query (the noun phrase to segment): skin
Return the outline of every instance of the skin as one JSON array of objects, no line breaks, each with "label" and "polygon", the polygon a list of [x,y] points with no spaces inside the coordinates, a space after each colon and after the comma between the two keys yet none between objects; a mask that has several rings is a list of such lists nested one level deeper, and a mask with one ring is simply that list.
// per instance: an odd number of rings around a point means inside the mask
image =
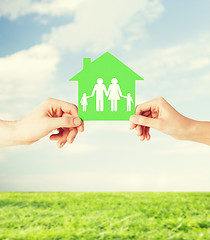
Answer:
[{"label": "skin", "polygon": [[37,141],[50,133],[54,130],[58,130],[58,133],[50,135],[50,139],[57,141],[57,145],[60,149],[67,142],[71,144],[74,140],[78,133],[78,131],[83,132],[84,130],[84,124],[80,118],[78,118],[78,110],[76,105],[63,101],[55,99],[49,98],[42,103],[33,111],[21,120],[15,121],[4,121],[0,120],[0,146],[25,145],[29,145]]},{"label": "skin", "polygon": [[[6,121],[0,120],[0,146],[29,145],[37,141],[50,133],[54,130],[58,130],[58,133],[50,135],[50,139],[57,141],[57,145],[60,149],[67,142],[71,144],[74,140],[78,133],[78,131],[83,132],[84,130],[84,124],[80,118],[78,118],[78,110],[76,105],[66,102],[50,98],[41,104],[32,112],[21,120],[15,121]],[[177,139],[193,141],[210,145],[210,122],[198,121],[186,117],[177,112],[164,98],[160,97],[153,100],[141,104],[136,107],[136,114],[130,117],[130,129],[136,129],[138,135],[141,141],[150,140],[150,128],[154,128]]]},{"label": "skin", "polygon": [[210,145],[210,122],[204,121],[197,121],[186,117],[182,115],[169,104],[163,97],[160,97],[144,103],[136,106],[136,114],[130,117],[130,129],[136,129],[137,133],[137,136],[140,136],[140,140],[144,141],[145,139],[150,140],[151,136],[150,135],[150,128],[156,129],[179,140],[184,140],[193,141],[205,144]]}]

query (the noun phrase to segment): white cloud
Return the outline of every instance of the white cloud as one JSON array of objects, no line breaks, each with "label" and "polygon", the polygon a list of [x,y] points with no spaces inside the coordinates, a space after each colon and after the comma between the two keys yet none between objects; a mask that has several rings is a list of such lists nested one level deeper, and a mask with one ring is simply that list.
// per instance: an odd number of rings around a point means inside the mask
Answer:
[{"label": "white cloud", "polygon": [[[74,13],[74,18],[73,22],[67,25],[55,28],[52,31],[45,39],[42,44],[18,52],[0,59],[0,100],[9,100],[19,98],[32,96],[38,92],[44,92],[47,86],[55,73],[57,69],[57,65],[60,60],[59,54],[61,50],[79,51],[84,50],[91,52],[102,51],[112,48],[125,45],[128,46],[135,39],[141,38],[144,34],[144,28],[146,23],[153,21],[158,17],[163,10],[163,7],[160,0],[155,0],[151,1],[147,0],[139,1],[138,0],[124,1],[122,5],[120,0],[109,1],[101,1],[95,0],[87,1],[83,0],[67,1],[54,0],[50,1],[33,1],[29,0],[17,1],[12,1],[2,0],[0,3],[0,16],[7,16],[11,19],[15,19],[26,14],[35,13],[39,15],[51,15],[55,16],[71,14]],[[1,112],[5,111],[3,108]]]},{"label": "white cloud", "polygon": [[11,112],[10,114],[9,112],[5,110],[4,109],[4,112],[2,108],[0,114],[0,119],[3,120],[8,120],[9,121],[10,120],[14,120],[14,116]]},{"label": "white cloud", "polygon": [[[56,28],[45,38],[44,43],[0,59],[0,100],[12,100],[24,96],[28,99],[36,93],[44,91],[48,88],[49,84],[55,73],[60,59],[59,53],[61,49],[77,52],[82,50],[90,52],[104,51],[111,48],[123,47],[130,49],[133,41],[146,36],[145,26],[159,17],[163,10],[163,7],[160,0],[151,1],[147,0],[133,0],[127,1],[113,0],[101,1],[97,0],[79,1],[65,1],[59,0],[34,2],[29,0],[13,1],[0,0],[0,16],[8,16],[11,20],[29,14],[34,13],[40,16],[73,16],[73,22],[67,25]],[[23,176],[18,178],[6,180],[4,185],[17,183],[20,188],[31,190],[43,187],[48,190],[128,190],[190,190],[196,190],[207,189],[209,180],[200,174],[187,174],[188,182],[186,182],[186,175],[180,176],[176,174],[140,174],[127,173],[123,174],[117,173],[116,174],[99,172],[83,172],[67,174],[61,173],[53,175]],[[196,39],[184,44],[161,49],[148,51],[146,56],[141,56],[142,60],[129,65],[143,70],[144,84],[150,91],[154,82],[158,79],[158,84],[162,87],[173,82],[183,88],[182,81],[189,81],[185,86],[190,88],[193,74],[204,70],[199,78],[199,85],[194,85],[195,95],[209,92],[210,72],[205,70],[210,63],[210,34],[204,34]],[[86,123],[87,138],[79,140],[81,144],[74,144],[58,150],[65,160],[70,154],[87,154],[96,151],[103,143],[109,151],[120,150],[122,160],[126,152],[130,152],[134,156],[139,156],[139,159],[156,158],[158,152],[160,160],[169,156],[186,158],[186,155],[197,156],[202,152],[208,157],[208,150],[205,146],[183,145],[173,145],[173,141],[168,136],[156,137],[149,142],[141,143],[136,138],[131,142],[129,135],[122,134],[128,132],[128,122],[120,123],[116,122],[108,123],[100,122],[96,123]],[[55,146],[50,145],[48,138],[45,138],[45,145],[42,141],[33,147],[11,148],[7,151],[14,153],[8,156],[8,161],[14,157],[18,151],[34,150],[38,152],[44,149],[48,152]],[[102,157],[106,157],[105,149],[100,149]],[[137,97],[137,102],[143,102],[147,99]],[[58,161],[59,159],[52,154],[52,160]],[[6,111],[4,115],[8,118],[12,118]],[[19,108],[26,108],[21,101]],[[164,148],[163,152],[154,150]],[[9,106],[10,102],[4,104]],[[16,102],[11,102],[16,106]]]},{"label": "white cloud", "polygon": [[86,1],[77,8],[74,13],[74,20],[72,23],[59,27],[53,29],[51,34],[47,35],[44,39],[54,46],[59,49],[68,49],[72,52],[76,52],[84,50],[88,52],[96,52],[105,51],[118,46],[125,46],[125,48],[129,48],[134,41],[145,36],[145,25],[150,22],[155,20],[163,11],[163,7],[160,0],[149,1],[147,0],[126,0],[122,2],[121,0],[109,0],[105,1],[91,0],[90,1]]},{"label": "white cloud", "polygon": [[77,157],[79,155],[84,155],[90,152],[94,152],[94,151],[99,149],[95,146],[90,144],[77,144],[75,143],[71,145],[67,144],[66,145],[62,150],[61,153],[68,156],[75,155],[76,153]]},{"label": "white cloud", "polygon": [[76,9],[77,9],[80,4],[86,0],[70,0],[72,1],[66,0],[50,0],[52,1],[47,0],[43,0],[41,1],[32,3],[28,10],[28,13],[36,13],[42,15],[49,15],[56,16],[71,15],[72,12]]},{"label": "white cloud", "polygon": [[2,162],[4,160],[3,155],[0,155],[0,162]]},{"label": "white cloud", "polygon": [[59,55],[57,51],[52,47],[46,44],[41,44],[30,48],[26,50],[23,50],[9,56],[0,59],[0,80],[1,78],[0,87],[0,99],[1,101],[10,99],[18,97],[25,97],[35,96],[48,87],[49,81],[53,78],[53,74],[55,73],[57,65],[59,61]]},{"label": "white cloud", "polygon": [[141,59],[135,59],[131,61],[130,65],[134,66],[133,69],[141,73],[145,80],[144,83],[144,87],[146,87],[158,97],[159,95],[168,94],[173,88],[173,100],[177,96],[179,97],[175,100],[182,101],[192,98],[198,98],[198,96],[209,95],[210,91],[210,74],[209,70],[210,62],[210,48],[209,44],[210,40],[210,34],[206,32],[187,42],[181,44],[159,49],[152,49],[141,56]]},{"label": "white cloud", "polygon": [[129,121],[90,121],[88,122],[89,121],[85,122],[85,129],[88,129],[89,132],[94,133],[107,133],[107,129],[109,129],[109,132],[114,132],[114,134],[125,133],[129,131]]},{"label": "white cloud", "polygon": [[152,79],[166,77],[168,78],[168,76],[173,77],[173,75],[177,76],[179,74],[201,70],[206,67],[210,66],[210,48],[209,44],[210,40],[210,33],[204,33],[195,39],[185,43],[165,48],[157,49],[153,49],[149,52],[146,53],[146,56],[142,56],[142,60],[134,60],[133,65],[137,68],[144,69],[144,75],[146,74],[147,77]]},{"label": "white cloud", "polygon": [[204,176],[188,170],[185,175],[177,173],[175,174],[159,173],[155,174],[145,173],[116,173],[104,172],[83,171],[79,172],[59,173],[52,174],[36,175],[25,176],[7,179],[5,176],[1,181],[4,185],[0,186],[0,190],[13,191],[18,189],[20,191],[88,191],[209,191],[210,186],[208,181],[208,176]]},{"label": "white cloud", "polygon": [[0,3],[0,16],[7,16],[11,19],[15,19],[19,16],[24,15],[25,9],[31,4],[31,0],[1,0]]},{"label": "white cloud", "polygon": [[[210,71],[209,71],[205,73],[200,76],[199,80],[199,84],[193,87],[192,92],[193,97],[198,97],[203,95],[207,95],[210,96]],[[210,62],[209,65],[210,67]],[[208,115],[210,116],[209,113]]]},{"label": "white cloud", "polygon": [[52,1],[46,0],[37,1],[29,0],[1,0],[0,3],[0,16],[7,16],[12,20],[14,20],[21,16],[25,16],[26,15],[36,13],[34,14],[45,15],[58,16],[67,15],[67,16],[72,14],[72,13],[84,0],[50,0]]},{"label": "white cloud", "polygon": [[203,144],[199,144],[192,142],[180,141],[176,143],[173,148],[167,148],[161,149],[155,153],[158,155],[162,155],[160,156],[166,155],[171,156],[173,155],[190,156],[194,155],[193,156],[197,155],[200,158],[202,156],[209,158],[210,154],[210,151],[209,146]]}]

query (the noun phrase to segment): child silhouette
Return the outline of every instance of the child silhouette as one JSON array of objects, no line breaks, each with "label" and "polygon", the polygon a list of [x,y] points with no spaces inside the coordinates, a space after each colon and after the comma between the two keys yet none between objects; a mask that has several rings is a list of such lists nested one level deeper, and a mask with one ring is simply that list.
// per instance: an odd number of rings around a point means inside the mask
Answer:
[{"label": "child silhouette", "polygon": [[133,103],[133,100],[130,93],[128,93],[127,96],[121,96],[127,99],[127,112],[130,112],[131,110],[131,103]]},{"label": "child silhouette", "polygon": [[91,97],[89,96],[87,96],[86,93],[83,93],[83,97],[82,97],[80,102],[83,107],[83,111],[85,112],[86,111],[86,107],[88,104],[87,99]]}]

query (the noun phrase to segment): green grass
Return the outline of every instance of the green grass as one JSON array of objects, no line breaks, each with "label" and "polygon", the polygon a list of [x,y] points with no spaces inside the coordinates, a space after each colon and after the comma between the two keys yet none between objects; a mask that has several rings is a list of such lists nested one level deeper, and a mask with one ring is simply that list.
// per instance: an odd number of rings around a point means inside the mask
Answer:
[{"label": "green grass", "polygon": [[169,239],[187,239],[191,240],[198,239],[210,239],[210,225],[209,221],[210,207],[210,193],[0,193],[0,239],[25,239],[29,240],[38,239],[75,239],[82,239],[86,240],[93,239],[117,239],[121,240],[128,239],[143,239],[147,240],[158,239],[162,240]]}]

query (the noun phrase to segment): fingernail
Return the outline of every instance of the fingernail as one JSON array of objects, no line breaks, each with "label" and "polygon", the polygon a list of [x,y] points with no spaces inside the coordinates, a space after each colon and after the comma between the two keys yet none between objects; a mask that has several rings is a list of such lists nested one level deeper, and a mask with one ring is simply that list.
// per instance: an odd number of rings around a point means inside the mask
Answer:
[{"label": "fingernail", "polygon": [[134,115],[133,114],[130,118],[130,121],[135,123],[137,121],[137,117]]},{"label": "fingernail", "polygon": [[64,145],[64,143],[61,143],[60,145],[61,149]]},{"label": "fingernail", "polygon": [[79,118],[75,118],[74,121],[75,126],[76,125],[80,125],[81,123],[81,119]]}]

